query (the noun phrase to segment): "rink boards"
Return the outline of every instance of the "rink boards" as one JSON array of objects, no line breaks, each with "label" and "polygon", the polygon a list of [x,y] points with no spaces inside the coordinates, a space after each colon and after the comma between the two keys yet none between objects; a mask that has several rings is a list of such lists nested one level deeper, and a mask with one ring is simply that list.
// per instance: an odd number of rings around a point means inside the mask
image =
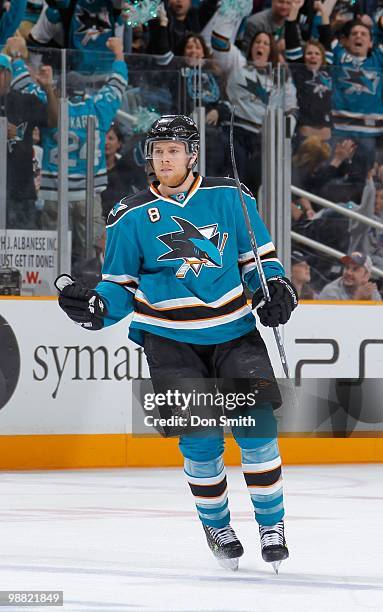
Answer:
[{"label": "rink boards", "polygon": [[[147,365],[142,350],[127,339],[127,321],[98,332],[88,332],[71,323],[60,310],[54,298],[0,298],[0,469],[23,469],[134,466],[173,466],[181,463],[176,439],[138,437],[133,435],[131,421],[132,381],[148,377]],[[284,330],[284,339],[292,375],[299,379],[365,378],[378,379],[383,371],[383,306],[379,303],[302,303]],[[383,420],[369,419],[348,439],[329,439],[324,431],[308,438],[306,429],[284,434],[281,440],[281,450],[285,463],[383,462]],[[282,375],[271,331],[262,329],[277,374]],[[238,451],[229,437],[226,446],[226,463],[234,465],[239,462]]]}]

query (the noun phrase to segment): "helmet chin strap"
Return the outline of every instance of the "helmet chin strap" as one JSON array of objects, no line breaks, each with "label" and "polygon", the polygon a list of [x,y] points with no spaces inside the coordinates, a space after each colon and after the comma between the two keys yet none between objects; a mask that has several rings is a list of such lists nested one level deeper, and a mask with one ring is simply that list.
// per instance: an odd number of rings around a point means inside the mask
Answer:
[{"label": "helmet chin strap", "polygon": [[187,171],[187,172],[181,181],[181,182],[176,185],[169,185],[169,187],[173,189],[173,188],[177,188],[179,187],[186,181],[190,174],[192,170],[192,168],[189,168]]}]

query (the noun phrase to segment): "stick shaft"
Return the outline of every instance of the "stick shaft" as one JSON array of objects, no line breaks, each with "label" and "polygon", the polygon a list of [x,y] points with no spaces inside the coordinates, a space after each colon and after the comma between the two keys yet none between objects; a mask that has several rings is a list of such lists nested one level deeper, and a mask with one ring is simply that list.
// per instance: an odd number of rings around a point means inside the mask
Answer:
[{"label": "stick shaft", "polygon": [[[251,223],[246,204],[244,200],[242,189],[237,169],[234,151],[234,141],[233,137],[234,119],[235,106],[233,106],[231,114],[230,135],[230,149],[232,166],[235,180],[248,233],[260,281],[261,288],[265,301],[270,301],[270,294],[259,253],[256,238]],[[286,378],[290,378],[290,377],[286,354],[281,334],[278,327],[274,327],[273,330],[274,335],[281,361]]]}]

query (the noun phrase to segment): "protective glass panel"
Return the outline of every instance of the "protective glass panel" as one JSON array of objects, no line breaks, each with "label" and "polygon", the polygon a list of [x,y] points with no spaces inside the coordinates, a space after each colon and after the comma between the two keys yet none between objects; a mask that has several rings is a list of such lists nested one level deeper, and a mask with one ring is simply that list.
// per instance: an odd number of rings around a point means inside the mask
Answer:
[{"label": "protective glass panel", "polygon": [[146,188],[154,178],[152,168],[145,162],[144,145],[146,134],[153,122],[163,114],[180,113],[180,71],[178,66],[161,67],[153,56],[139,55],[125,55],[124,61],[116,60],[112,53],[100,54],[99,61],[91,63],[98,68],[90,70],[78,51],[67,51],[66,91],[68,99],[69,126],[68,177],[69,221],[73,231],[72,250],[72,274],[92,287],[97,282],[101,268],[105,221],[112,207],[123,198]]},{"label": "protective glass panel", "polygon": [[[312,72],[304,63],[289,66],[296,91],[298,104],[297,125],[293,138],[291,215],[293,235],[292,242],[292,272],[294,280],[304,298],[330,300],[359,300],[380,301],[383,284],[383,193],[381,186],[382,168],[383,102],[381,91],[382,75],[380,70],[368,71],[347,65],[342,66],[328,66]],[[360,213],[361,217],[349,217],[348,212]],[[357,253],[343,262],[342,256]]]},{"label": "protective glass panel", "polygon": [[53,51],[43,54],[33,54],[25,49],[21,56],[2,68],[0,81],[2,106],[0,125],[0,259],[0,295],[43,296],[56,294],[53,284],[56,275],[58,255],[57,224],[44,222],[44,204],[41,189],[44,170],[45,140],[53,125],[57,125],[57,98],[55,92],[55,83],[59,80],[61,69],[61,52]]},{"label": "protective glass panel", "polygon": [[257,196],[262,180],[262,125],[274,86],[272,68],[269,64],[259,67],[243,58],[243,62],[227,65],[227,58],[216,52],[212,59],[200,61],[186,58],[187,66],[182,69],[182,103],[184,112],[191,113],[203,123],[204,141],[204,167],[206,176],[233,176],[233,171],[230,152],[230,131],[231,113],[234,108],[234,127],[233,136],[235,157],[240,180]]}]

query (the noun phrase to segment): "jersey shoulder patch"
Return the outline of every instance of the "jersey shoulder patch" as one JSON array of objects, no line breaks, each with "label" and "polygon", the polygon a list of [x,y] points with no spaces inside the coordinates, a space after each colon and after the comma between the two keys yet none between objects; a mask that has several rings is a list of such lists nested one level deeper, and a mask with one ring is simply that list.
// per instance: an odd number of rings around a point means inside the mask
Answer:
[{"label": "jersey shoulder patch", "polygon": [[146,204],[153,200],[153,196],[150,191],[146,189],[130,196],[125,197],[115,204],[109,213],[106,226],[110,226],[115,224],[118,220],[128,212],[133,210]]},{"label": "jersey shoulder patch", "polygon": [[[202,182],[200,188],[225,187],[237,188],[236,182],[234,178],[224,177],[205,177]],[[255,197],[252,192],[241,182],[241,187],[243,192],[253,198]]]},{"label": "jersey shoulder patch", "polygon": [[201,184],[200,188],[219,187],[235,187],[236,185],[235,181],[233,178],[223,177],[204,177]]}]

